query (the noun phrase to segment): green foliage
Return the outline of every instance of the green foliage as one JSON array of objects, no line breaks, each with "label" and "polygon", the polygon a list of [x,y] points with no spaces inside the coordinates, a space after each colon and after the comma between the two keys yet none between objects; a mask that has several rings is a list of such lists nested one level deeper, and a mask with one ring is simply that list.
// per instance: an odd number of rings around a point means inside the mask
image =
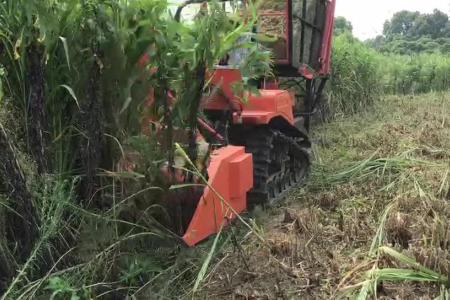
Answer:
[{"label": "green foliage", "polygon": [[450,24],[448,15],[437,9],[435,9],[432,14],[422,14],[418,12],[402,11],[395,14],[390,21],[386,21],[384,25],[383,33],[387,38],[388,40],[399,35],[413,37],[429,36],[435,39],[441,37],[448,37],[447,35]]},{"label": "green foliage", "polygon": [[450,24],[448,15],[436,9],[430,14],[422,14],[418,12],[402,11],[395,14],[392,19],[387,21],[384,25],[383,35],[368,41],[368,44],[383,52],[399,54],[432,53],[449,53],[450,47]]},{"label": "green foliage", "polygon": [[5,75],[4,73],[4,69],[0,67],[0,105],[4,104],[3,103],[4,92],[3,91],[3,76]]},{"label": "green foliage", "polygon": [[48,280],[48,284],[45,288],[45,290],[51,291],[50,300],[67,299],[73,300],[90,299],[88,290],[84,290],[80,291],[80,290],[73,287],[68,281],[60,277],[56,276],[52,277]]},{"label": "green foliage", "polygon": [[155,94],[165,94],[169,88],[173,91],[177,100],[174,110],[175,123],[192,126],[189,122],[193,119],[192,112],[199,113],[199,102],[202,95],[202,91],[208,83],[205,79],[205,70],[211,69],[224,57],[231,51],[237,48],[247,48],[250,54],[240,66],[245,80],[262,76],[270,73],[271,61],[270,53],[259,50],[256,44],[250,41],[242,41],[241,37],[246,36],[251,38],[254,34],[250,32],[257,20],[256,7],[250,6],[249,11],[245,13],[246,22],[233,22],[217,1],[210,2],[208,11],[201,10],[192,23],[179,23],[170,18],[163,20],[155,26],[156,34],[151,42],[153,46],[149,56],[156,58],[150,62],[150,66],[158,69],[151,77],[152,85],[161,90]]},{"label": "green foliage", "polygon": [[[37,43],[44,51],[42,56],[46,57],[44,78],[46,85],[46,111],[51,117],[49,126],[51,139],[55,141],[53,147],[55,172],[71,172],[77,159],[77,150],[74,146],[85,140],[79,122],[80,110],[88,110],[90,93],[86,93],[88,84],[94,75],[92,71],[93,67],[101,69],[101,78],[96,78],[98,91],[97,97],[104,108],[104,121],[110,135],[116,136],[137,133],[139,128],[138,120],[139,108],[146,92],[142,82],[138,81],[140,73],[145,72],[137,68],[137,62],[148,46],[145,28],[163,12],[156,9],[158,5],[164,7],[164,1],[153,2],[150,6],[147,1],[134,1],[128,5],[121,1],[103,1],[98,3],[90,1],[40,1],[36,2],[22,1],[9,1],[0,4],[5,17],[0,19],[2,29],[1,40],[2,46],[8,55],[1,57],[0,62],[6,70],[5,87],[5,95],[16,105],[22,108],[24,117],[28,115],[28,100],[29,88],[26,77],[29,72],[28,65],[27,48],[30,43]],[[23,117],[23,128],[29,127],[28,120]],[[40,22],[32,23],[33,18]],[[123,109],[126,102],[128,110]]]},{"label": "green foliage", "polygon": [[120,278],[121,281],[130,286],[136,286],[145,284],[149,280],[154,276],[163,272],[165,268],[167,263],[160,261],[162,257],[151,257],[136,256],[132,257],[126,257],[125,262],[125,268],[122,270]]},{"label": "green foliage", "polygon": [[336,37],[334,43],[332,62],[332,69],[330,91],[330,104],[334,113],[353,113],[370,106],[379,98],[381,91],[380,72],[379,65],[380,63],[379,56],[376,51],[369,48],[359,41],[347,33]]},{"label": "green foliage", "polygon": [[402,11],[395,13],[391,21],[386,21],[384,25],[383,32],[386,35],[400,35],[404,36],[410,34],[413,30],[415,26],[415,20],[420,16],[419,12]]},{"label": "green foliage", "polygon": [[405,94],[424,93],[432,91],[444,91],[450,89],[450,57],[439,54],[420,54],[415,56],[387,55],[381,56],[381,67],[382,69],[384,90],[388,93],[393,94]]},{"label": "green foliage", "polygon": [[[141,136],[142,122],[145,116],[150,88],[154,88],[157,120],[164,129],[176,126],[187,128],[195,126],[196,118],[200,114],[199,103],[208,85],[206,70],[211,68],[230,51],[239,48],[247,49],[251,55],[239,66],[244,74],[243,88],[248,88],[247,83],[252,78],[270,74],[271,54],[261,50],[250,39],[255,37],[251,30],[257,20],[256,9],[253,5],[242,15],[236,11],[232,19],[225,13],[219,2],[213,1],[207,10],[201,11],[191,23],[180,23],[175,20],[167,0],[101,0],[56,0],[48,1],[0,0],[0,96],[1,114],[5,113],[3,103],[20,112],[15,128],[9,128],[23,143],[24,152],[28,151],[31,129],[35,126],[30,115],[30,95],[34,88],[30,78],[37,73],[42,82],[40,114],[46,116],[44,132],[48,143],[49,174],[38,176],[34,170],[26,173],[26,182],[33,196],[30,201],[36,208],[38,221],[36,241],[31,253],[22,261],[14,262],[14,269],[19,271],[0,283],[0,288],[5,289],[5,299],[34,298],[45,293],[43,285],[51,278],[47,287],[56,299],[85,297],[83,289],[73,287],[71,276],[90,283],[104,279],[104,275],[122,254],[131,252],[130,256],[155,246],[156,233],[168,231],[155,220],[153,210],[157,206],[147,192],[155,188],[155,173],[159,173],[160,162],[166,160],[171,151],[161,153],[159,140]],[[123,269],[109,275],[107,279],[116,280],[118,286],[139,284],[162,271],[154,269],[142,259]],[[100,228],[112,227],[110,236],[105,233],[88,256],[69,254],[73,259],[62,260],[63,255],[75,242],[82,244],[80,240],[83,230],[92,222],[98,227],[89,234],[98,234]],[[140,174],[119,170],[122,162],[136,153],[137,160],[142,160]],[[88,194],[83,183],[89,176],[93,177],[92,189]],[[8,252],[14,253],[16,241],[0,242],[11,247]],[[175,105],[170,110],[167,99],[170,90]],[[49,257],[56,260],[54,267],[43,261]],[[82,263],[72,267],[69,262],[78,261],[81,256]],[[91,206],[94,198],[98,202],[94,211]],[[83,255],[82,249],[72,250],[76,252]],[[134,182],[125,186],[126,180]],[[145,54],[149,60],[142,59]],[[123,225],[123,231],[117,224]]]},{"label": "green foliage", "polygon": [[348,21],[345,17],[339,16],[335,18],[335,22],[334,35],[338,36],[344,33],[349,33],[351,34],[353,30],[353,26],[350,21]]},{"label": "green foliage", "polygon": [[19,295],[23,296],[21,293],[22,282],[31,275],[38,273],[37,268],[41,263],[42,256],[51,246],[54,241],[59,239],[71,229],[67,227],[70,221],[74,217],[75,213],[69,209],[72,204],[73,206],[75,182],[62,181],[57,178],[45,178],[39,183],[40,187],[36,188],[36,192],[40,193],[40,197],[35,197],[40,201],[37,203],[40,223],[39,230],[40,235],[37,240],[31,253],[26,261],[18,272],[17,276],[13,280],[4,294],[2,299],[16,299]]},{"label": "green foliage", "polygon": [[[447,91],[450,87],[450,61],[448,55],[442,54],[435,51],[441,42],[446,42],[446,38],[436,39],[424,36],[415,41],[409,41],[405,39],[394,39],[387,44],[383,36],[378,37],[373,40],[363,43],[352,37],[350,32],[336,37],[333,52],[333,68],[331,93],[336,97],[330,104],[339,106],[337,111],[355,111],[358,106],[362,107],[373,102],[381,93],[396,94],[406,94],[425,93],[433,91]],[[397,31],[410,25],[407,21],[403,21],[402,26],[394,24],[391,30]],[[401,15],[408,20],[411,14]],[[360,103],[356,107],[354,103]]]}]

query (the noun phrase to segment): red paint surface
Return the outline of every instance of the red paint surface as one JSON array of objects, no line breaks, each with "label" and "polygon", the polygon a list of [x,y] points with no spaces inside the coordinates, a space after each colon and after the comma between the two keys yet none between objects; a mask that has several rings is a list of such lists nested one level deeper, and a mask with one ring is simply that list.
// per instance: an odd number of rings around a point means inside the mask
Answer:
[{"label": "red paint surface", "polygon": [[331,71],[331,59],[332,43],[334,26],[335,18],[334,18],[336,6],[336,0],[328,0],[330,1],[327,7],[327,12],[325,28],[323,37],[321,53],[321,58],[322,66],[319,75],[324,76],[329,75]]},{"label": "red paint surface", "polygon": [[214,96],[206,101],[204,109],[209,110],[232,110],[237,112],[234,122],[256,125],[268,124],[273,119],[277,117],[281,117],[287,120],[290,124],[294,124],[293,108],[294,102],[294,98],[288,91],[275,89],[259,90],[259,95],[255,94],[234,95],[232,86],[242,81],[240,71],[236,69],[218,69],[212,74],[211,83],[222,91],[222,95],[220,94]]},{"label": "red paint surface", "polygon": [[208,186],[205,190],[183,239],[187,245],[194,246],[211,235],[219,232],[221,228],[237,217],[235,213],[239,214],[246,210],[247,206],[247,193],[253,186],[253,164],[252,155],[245,153],[245,147],[227,146],[213,152],[208,170],[209,179]]}]

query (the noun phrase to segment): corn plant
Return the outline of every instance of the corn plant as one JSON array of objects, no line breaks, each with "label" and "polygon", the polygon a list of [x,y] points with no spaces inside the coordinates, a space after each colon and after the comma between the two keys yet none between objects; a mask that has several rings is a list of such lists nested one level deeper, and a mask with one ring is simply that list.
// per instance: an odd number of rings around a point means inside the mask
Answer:
[{"label": "corn plant", "polygon": [[[171,127],[182,126],[189,128],[192,144],[195,139],[197,117],[200,113],[199,104],[208,84],[206,73],[229,51],[237,46],[251,48],[251,56],[241,67],[248,78],[270,72],[270,55],[257,49],[252,43],[237,43],[243,34],[249,34],[256,19],[256,11],[251,4],[244,21],[234,25],[218,3],[214,2],[190,24],[178,22],[171,12],[166,0],[112,0],[94,1],[90,0],[18,1],[6,0],[0,2],[0,100],[2,115],[14,111],[20,116],[12,127],[1,118],[0,143],[5,150],[0,153],[0,185],[7,193],[1,203],[5,226],[0,233],[2,252],[1,259],[8,268],[0,272],[0,286],[6,298],[23,298],[36,296],[51,276],[54,268],[61,268],[57,264],[51,268],[43,262],[66,251],[70,243],[60,243],[58,236],[75,240],[72,230],[78,231],[92,217],[99,223],[114,224],[116,240],[96,255],[96,262],[110,258],[122,242],[156,235],[161,229],[152,218],[147,227],[118,219],[117,210],[121,204],[140,196],[148,199],[147,191],[153,189],[148,181],[141,183],[142,190],[122,192],[118,187],[125,176],[113,171],[124,154],[124,145],[134,146],[132,141],[141,136],[141,121],[150,87],[155,88],[156,112],[162,111],[160,122],[166,130],[168,145],[172,148]],[[85,275],[99,272],[99,263],[87,263],[72,269]],[[25,233],[18,237],[2,233],[19,229]],[[119,223],[132,227],[122,235],[117,228]],[[134,174],[126,174],[135,181],[151,178]],[[167,100],[169,93],[177,100],[171,108]],[[57,293],[70,292],[77,289],[59,291],[57,286],[49,284]],[[169,162],[174,152],[170,149],[167,153]],[[17,248],[11,247],[17,243],[21,244],[19,256]],[[74,210],[81,213],[75,217],[69,217]],[[42,182],[40,178],[51,177],[51,181]],[[58,196],[62,201],[57,207],[55,200]],[[151,59],[142,63],[143,54]],[[67,205],[68,200],[79,203]],[[23,219],[36,221],[25,223]]]},{"label": "corn plant", "polygon": [[[164,107],[165,115],[168,131],[166,136],[168,145],[172,145],[170,130],[174,124],[189,127],[190,155],[195,162],[195,137],[197,118],[200,113],[199,108],[200,102],[208,83],[205,71],[213,69],[216,64],[232,50],[237,47],[250,48],[251,54],[241,67],[245,78],[249,79],[270,73],[270,54],[256,49],[256,44],[237,42],[242,35],[252,35],[251,30],[256,21],[256,7],[251,5],[245,17],[245,22],[233,24],[223,8],[215,1],[211,1],[208,9],[202,9],[192,23],[179,23],[177,19],[169,18],[156,27],[154,39],[152,43],[154,46],[149,54],[151,59],[150,67],[157,68],[151,79],[154,83],[156,98],[160,101],[159,105]],[[174,92],[176,99],[176,104],[173,110],[173,117],[167,106],[167,96],[169,89]],[[169,153],[174,152],[171,148]]]}]

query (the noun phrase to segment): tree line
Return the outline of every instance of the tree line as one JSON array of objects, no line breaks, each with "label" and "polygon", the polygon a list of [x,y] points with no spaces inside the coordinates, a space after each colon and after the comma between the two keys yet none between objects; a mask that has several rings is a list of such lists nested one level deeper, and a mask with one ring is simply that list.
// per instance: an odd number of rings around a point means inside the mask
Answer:
[{"label": "tree line", "polygon": [[404,10],[396,13],[391,19],[385,22],[383,30],[383,34],[378,36],[373,39],[366,41],[370,46],[382,52],[401,54],[409,54],[426,52],[427,53],[450,53],[450,27],[449,16],[445,13],[437,9],[430,14],[408,11]]},{"label": "tree line", "polygon": [[[438,10],[430,14],[424,14],[417,12],[402,11],[397,13],[389,20],[385,22],[382,35],[362,42],[353,36],[353,27],[350,21],[342,17],[336,17],[335,30],[334,68],[335,78],[331,80],[336,82],[334,93],[336,93],[336,87],[346,88],[349,84],[341,85],[339,80],[344,74],[343,70],[348,69],[349,63],[356,64],[356,62],[371,62],[366,69],[371,69],[372,78],[376,77],[377,92],[383,92],[393,94],[405,94],[424,93],[432,91],[445,91],[450,89],[450,24],[448,15]],[[359,72],[352,76],[359,78],[365,68],[359,66]],[[343,58],[346,58],[346,63],[342,66]],[[375,72],[373,68],[375,63],[377,67]]]}]

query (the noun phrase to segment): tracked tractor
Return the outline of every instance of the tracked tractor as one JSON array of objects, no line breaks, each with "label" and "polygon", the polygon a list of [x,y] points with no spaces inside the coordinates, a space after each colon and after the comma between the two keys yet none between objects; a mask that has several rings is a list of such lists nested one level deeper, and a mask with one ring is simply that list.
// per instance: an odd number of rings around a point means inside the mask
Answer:
[{"label": "tracked tractor", "polygon": [[[257,31],[277,36],[277,40],[264,46],[271,48],[276,61],[275,72],[277,78],[287,78],[298,86],[297,92],[281,89],[278,80],[263,78],[256,83],[259,88],[258,93],[247,93],[243,102],[243,95],[236,95],[233,85],[243,80],[240,71],[231,64],[223,63],[213,70],[209,70],[209,79],[214,90],[220,90],[204,98],[202,108],[204,117],[198,119],[199,127],[209,132],[219,146],[212,152],[207,170],[207,183],[200,193],[192,193],[189,200],[182,198],[177,200],[184,219],[180,234],[187,245],[192,246],[218,232],[240,214],[256,205],[269,206],[280,200],[291,190],[303,184],[307,178],[311,164],[310,152],[311,142],[308,136],[312,117],[316,111],[330,71],[330,58],[336,0],[266,0],[260,8]],[[177,11],[178,18],[188,6],[186,2]]]}]

